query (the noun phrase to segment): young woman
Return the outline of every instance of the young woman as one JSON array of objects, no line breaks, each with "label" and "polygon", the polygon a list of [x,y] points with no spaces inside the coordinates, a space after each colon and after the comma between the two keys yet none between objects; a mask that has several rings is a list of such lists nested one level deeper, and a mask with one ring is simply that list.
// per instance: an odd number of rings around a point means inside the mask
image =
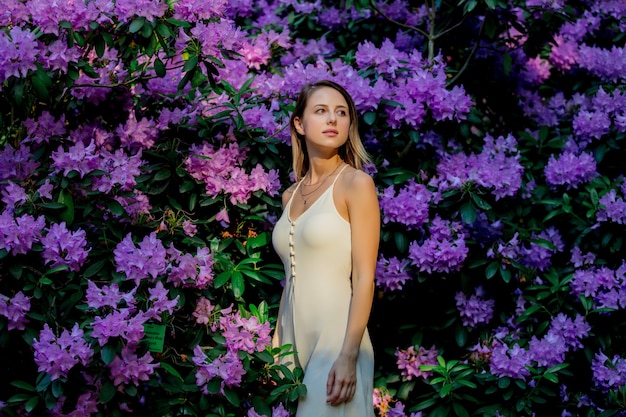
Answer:
[{"label": "young woman", "polygon": [[353,100],[344,88],[331,81],[321,81],[305,86],[301,91],[290,121],[294,171],[296,182],[283,193],[283,213],[273,231],[273,244],[285,267],[286,284],[282,295],[274,340],[276,346],[291,344],[296,353],[279,359],[287,365],[303,367],[307,395],[299,400],[297,413],[298,417],[368,417],[373,416],[372,396],[374,359],[372,345],[366,328],[371,308],[374,290],[374,278],[380,231],[380,215],[377,196],[372,178],[361,170],[362,163],[368,160],[359,136],[356,110]]}]

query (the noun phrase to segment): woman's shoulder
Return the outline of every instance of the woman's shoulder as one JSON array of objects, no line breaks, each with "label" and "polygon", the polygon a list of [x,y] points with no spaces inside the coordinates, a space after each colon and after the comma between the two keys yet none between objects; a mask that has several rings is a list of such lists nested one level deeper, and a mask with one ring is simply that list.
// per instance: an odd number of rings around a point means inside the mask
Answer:
[{"label": "woman's shoulder", "polygon": [[365,191],[375,190],[375,186],[373,178],[370,175],[359,169],[349,166],[343,176],[343,182],[347,190],[358,193]]},{"label": "woman's shoulder", "polygon": [[297,183],[292,183],[288,188],[283,191],[282,196],[282,204],[283,208],[285,207],[291,197],[297,186]]}]

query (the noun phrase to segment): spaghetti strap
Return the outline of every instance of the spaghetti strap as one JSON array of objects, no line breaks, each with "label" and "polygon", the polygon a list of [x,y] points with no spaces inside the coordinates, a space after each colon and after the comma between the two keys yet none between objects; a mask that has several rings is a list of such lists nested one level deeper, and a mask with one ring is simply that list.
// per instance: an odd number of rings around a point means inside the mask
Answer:
[{"label": "spaghetti strap", "polygon": [[337,180],[341,175],[344,170],[349,166],[349,164],[345,164],[338,173],[335,177],[330,187],[334,187],[335,184]]}]

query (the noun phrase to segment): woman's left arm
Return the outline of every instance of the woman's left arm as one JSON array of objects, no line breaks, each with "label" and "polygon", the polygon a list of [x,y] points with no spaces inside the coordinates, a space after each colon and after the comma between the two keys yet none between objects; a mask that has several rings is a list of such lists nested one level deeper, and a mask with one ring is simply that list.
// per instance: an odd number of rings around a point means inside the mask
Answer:
[{"label": "woman's left arm", "polygon": [[349,313],[348,323],[341,351],[330,372],[327,385],[327,402],[333,405],[337,405],[351,400],[356,388],[356,364],[362,339],[370,316],[374,292],[374,281],[380,234],[380,214],[378,200],[374,183],[370,176],[361,171],[354,171],[346,188],[346,201],[351,227],[352,261],[352,295]]}]

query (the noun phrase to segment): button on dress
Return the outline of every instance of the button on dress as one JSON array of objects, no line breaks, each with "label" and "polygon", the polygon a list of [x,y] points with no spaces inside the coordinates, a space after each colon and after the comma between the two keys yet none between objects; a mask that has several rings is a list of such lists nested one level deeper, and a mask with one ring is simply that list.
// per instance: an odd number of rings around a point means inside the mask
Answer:
[{"label": "button on dress", "polygon": [[335,407],[326,403],[326,385],[329,372],[341,349],[346,331],[352,292],[351,287],[351,225],[338,212],[334,203],[333,194],[335,182],[347,165],[339,172],[330,186],[295,220],[290,219],[290,210],[293,197],[298,191],[301,181],[296,187],[273,231],[273,244],[284,265],[286,278],[282,302],[282,314],[277,320],[277,329],[280,336],[279,345],[292,344],[296,354],[280,358],[281,362],[290,367],[299,366],[304,370],[304,383],[307,388],[307,395],[299,400],[296,417],[367,417],[374,416],[372,400],[374,361],[373,349],[367,329],[364,333],[357,362],[357,385],[355,395],[350,402]]}]

